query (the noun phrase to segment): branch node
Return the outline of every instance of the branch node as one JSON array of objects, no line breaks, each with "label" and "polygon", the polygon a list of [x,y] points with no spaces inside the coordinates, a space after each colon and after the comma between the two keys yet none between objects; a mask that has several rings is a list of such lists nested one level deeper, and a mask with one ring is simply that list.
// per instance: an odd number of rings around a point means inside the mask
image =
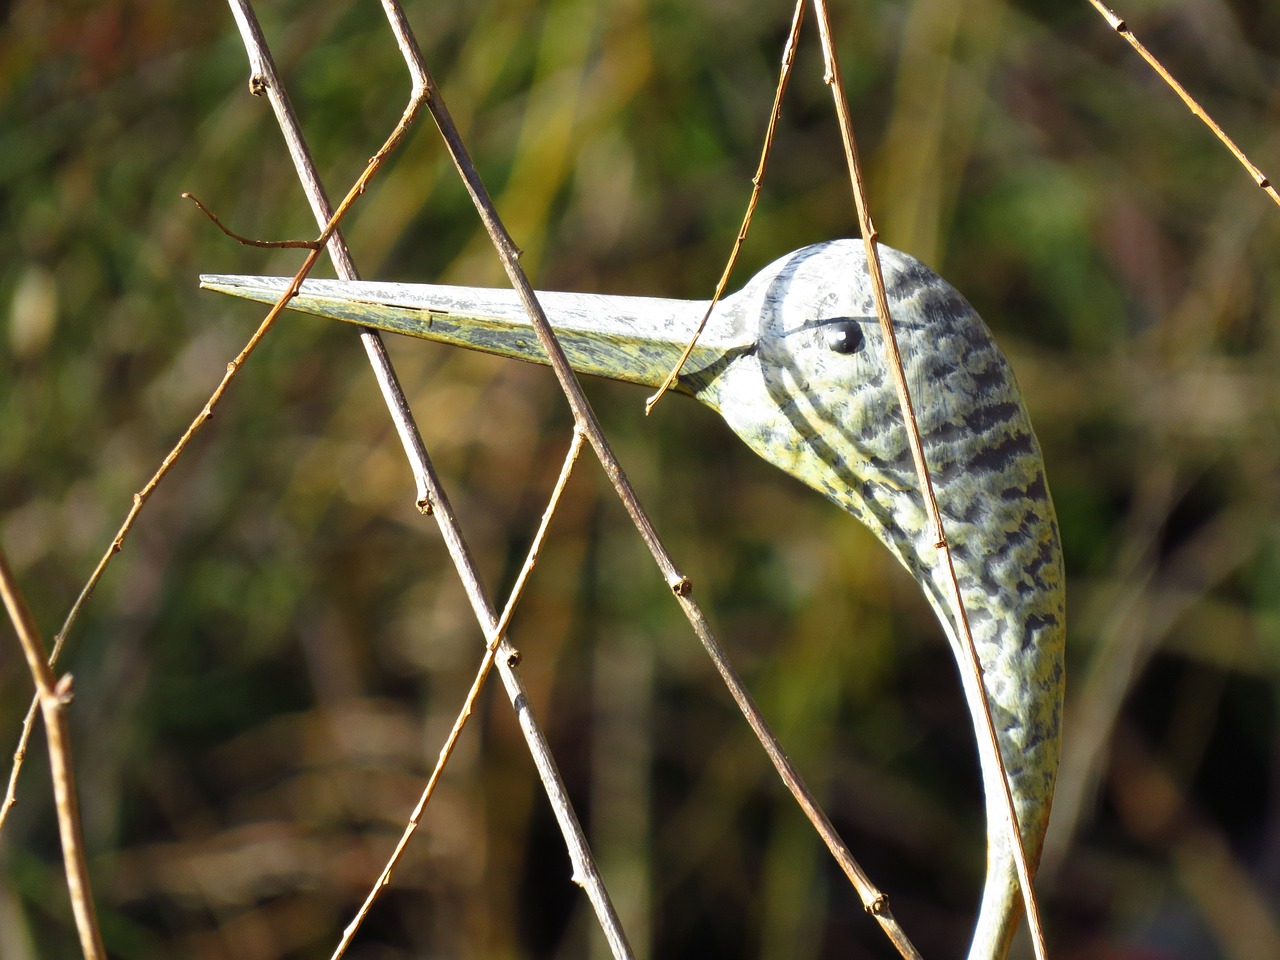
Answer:
[{"label": "branch node", "polygon": [[67,673],[58,679],[53,691],[55,699],[59,707],[64,707],[71,703],[74,698],[73,681],[71,673]]}]

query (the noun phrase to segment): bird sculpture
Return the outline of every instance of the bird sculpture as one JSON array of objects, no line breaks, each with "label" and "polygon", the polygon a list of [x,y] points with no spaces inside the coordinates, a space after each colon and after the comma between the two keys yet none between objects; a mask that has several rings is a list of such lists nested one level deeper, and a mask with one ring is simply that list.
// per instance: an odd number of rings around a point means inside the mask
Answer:
[{"label": "bird sculpture", "polygon": [[[988,843],[986,878],[969,960],[1004,958],[1022,910],[1000,771],[982,717],[984,693],[968,662],[947,568],[925,507],[876,312],[863,243],[841,239],[805,247],[778,260],[716,306],[673,388],[711,406],[755,452],[831,499],[867,526],[920,584],[950,643],[975,728],[986,799]],[[879,248],[891,316],[959,587],[984,675],[986,707],[990,710],[1030,869],[1039,861],[1059,760],[1064,668],[1064,580],[1059,535],[1038,444],[1013,373],[980,317],[956,290],[918,260],[883,245]],[[548,362],[518,299],[512,290],[362,282],[306,281],[290,309],[527,361]],[[575,372],[652,386],[662,384],[709,305],[706,301],[541,292],[537,295]],[[264,302],[275,302],[291,282],[283,278],[204,276],[202,287]]]}]

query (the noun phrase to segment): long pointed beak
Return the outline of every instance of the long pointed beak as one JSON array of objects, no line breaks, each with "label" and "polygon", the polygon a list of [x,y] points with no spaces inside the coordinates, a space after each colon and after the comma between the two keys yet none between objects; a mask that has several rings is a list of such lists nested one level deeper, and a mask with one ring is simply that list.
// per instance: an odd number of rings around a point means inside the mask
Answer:
[{"label": "long pointed beak", "polygon": [[[431,285],[307,280],[289,306],[291,310],[541,364],[549,361],[514,290]],[[538,292],[538,298],[575,372],[656,387],[665,380],[706,311],[709,302],[590,294]],[[724,362],[750,346],[752,339],[733,308],[721,303],[684,367],[677,390],[695,394]],[[287,278],[202,275],[200,287],[266,303],[275,303],[291,283]]]}]

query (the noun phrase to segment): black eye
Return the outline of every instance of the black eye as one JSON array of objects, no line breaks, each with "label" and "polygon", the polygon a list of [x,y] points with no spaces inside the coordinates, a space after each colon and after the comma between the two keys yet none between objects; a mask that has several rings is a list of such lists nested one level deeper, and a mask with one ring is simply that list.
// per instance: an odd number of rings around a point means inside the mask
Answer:
[{"label": "black eye", "polygon": [[839,319],[824,325],[823,335],[826,346],[834,352],[841,354],[854,354],[864,346],[864,337],[860,324],[852,319]]}]

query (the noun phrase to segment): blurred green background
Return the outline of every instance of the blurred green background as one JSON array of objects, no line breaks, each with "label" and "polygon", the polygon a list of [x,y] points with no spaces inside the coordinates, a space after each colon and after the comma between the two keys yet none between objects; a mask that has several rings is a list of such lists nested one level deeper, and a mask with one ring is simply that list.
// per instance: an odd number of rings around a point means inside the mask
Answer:
[{"label": "blurred green background", "polygon": [[[1272,958],[1280,954],[1280,766],[1275,735],[1280,658],[1280,388],[1277,383],[1280,212],[1085,3],[841,0],[832,11],[881,238],[935,266],[981,311],[1015,365],[1040,436],[1064,536],[1069,582],[1067,753],[1039,890],[1055,958]],[[389,852],[472,678],[480,637],[432,522],[416,515],[409,472],[352,330],[292,315],[279,323],[145,512],[72,635],[64,666],[76,676],[72,721],[91,869],[110,953],[121,959],[326,957]],[[261,312],[196,291],[198,272],[293,273],[301,255],[241,248],[219,234],[178,193],[191,190],[245,235],[309,237],[312,223],[266,104],[247,95],[245,58],[227,10],[215,3],[9,0],[0,17],[0,537],[46,635],[54,632],[140,487],[214,387]],[[858,524],[749,453],[709,411],[678,397],[642,417],[643,390],[592,382],[588,391],[656,523],[786,746],[926,957],[962,956],[980,887],[984,828],[971,734],[941,632],[914,585]],[[592,460],[584,456],[514,627],[527,681],[639,955],[648,957],[893,957],[773,776]],[[750,187],[791,10],[784,2],[445,0],[408,6],[421,46],[538,285],[548,288],[704,298],[713,290]],[[490,689],[394,882],[351,952],[352,957],[604,957],[604,944],[578,891],[507,704]],[[515,575],[568,442],[569,414],[547,370],[396,341],[398,368],[490,587],[500,594]],[[340,195],[399,116],[409,85],[376,4],[278,2],[258,11],[331,191]],[[1280,7],[1254,0],[1127,0],[1120,12],[1267,172],[1280,176]],[[351,250],[365,277],[500,284],[504,278],[430,123],[424,120],[347,220]],[[810,19],[739,281],[790,248],[856,232],[837,133]],[[0,958],[76,956],[40,735],[0,845]],[[7,627],[0,648],[0,751],[10,751],[32,685]]]}]

